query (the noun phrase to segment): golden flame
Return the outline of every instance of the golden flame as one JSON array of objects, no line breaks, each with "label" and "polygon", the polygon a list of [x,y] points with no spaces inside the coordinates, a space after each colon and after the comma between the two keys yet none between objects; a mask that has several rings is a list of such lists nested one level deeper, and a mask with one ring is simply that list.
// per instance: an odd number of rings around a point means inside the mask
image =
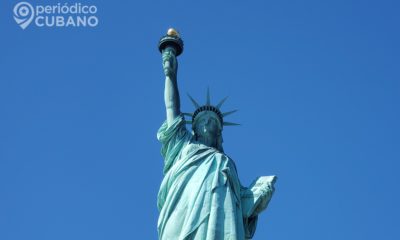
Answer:
[{"label": "golden flame", "polygon": [[179,37],[179,33],[176,29],[172,28],[169,28],[167,32],[167,35],[170,36],[174,36]]}]

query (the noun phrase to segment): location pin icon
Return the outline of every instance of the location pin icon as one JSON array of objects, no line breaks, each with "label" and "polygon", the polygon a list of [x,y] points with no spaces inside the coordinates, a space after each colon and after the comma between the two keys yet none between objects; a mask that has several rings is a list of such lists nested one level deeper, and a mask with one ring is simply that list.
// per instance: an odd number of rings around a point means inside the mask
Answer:
[{"label": "location pin icon", "polygon": [[26,2],[19,2],[19,3],[15,5],[13,10],[14,16],[14,18],[17,23],[23,29],[25,29],[32,21],[34,17],[34,9],[32,5],[30,3]]}]

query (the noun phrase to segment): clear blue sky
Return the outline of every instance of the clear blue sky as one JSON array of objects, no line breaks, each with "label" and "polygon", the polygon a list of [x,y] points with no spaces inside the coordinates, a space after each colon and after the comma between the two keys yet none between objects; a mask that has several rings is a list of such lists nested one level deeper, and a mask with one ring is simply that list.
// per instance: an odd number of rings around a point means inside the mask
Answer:
[{"label": "clear blue sky", "polygon": [[[204,102],[206,89],[209,85],[214,102],[229,94],[224,110],[240,109],[228,119],[240,123],[240,127],[226,128],[224,132],[224,150],[235,160],[243,184],[248,185],[256,176],[278,174],[277,190],[268,210],[261,215],[254,240],[322,239],[399,240],[400,133],[399,14],[400,5],[398,1],[198,1],[79,1],[97,4],[100,23],[97,28],[39,28],[31,25],[23,31],[13,20],[12,9],[18,1],[12,0],[0,3],[0,240],[69,240],[156,239],[157,210],[156,205],[157,192],[162,178],[162,159],[155,133],[165,117],[163,98],[164,80],[157,43],[168,27],[173,26],[179,29],[185,41],[185,51],[179,58],[179,79],[183,111],[194,110],[185,95],[187,91]],[[58,1],[29,1],[33,3],[54,3]]]}]

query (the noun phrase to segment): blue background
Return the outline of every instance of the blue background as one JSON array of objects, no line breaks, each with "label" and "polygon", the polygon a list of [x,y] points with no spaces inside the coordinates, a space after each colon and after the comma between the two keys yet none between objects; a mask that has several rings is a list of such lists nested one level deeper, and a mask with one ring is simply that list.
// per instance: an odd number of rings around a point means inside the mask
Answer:
[{"label": "blue background", "polygon": [[[41,28],[31,25],[23,31],[14,21],[11,10],[18,1],[2,1],[0,7],[0,240],[27,239],[157,239],[157,212],[156,204],[157,192],[162,179],[162,160],[155,132],[165,118],[163,98],[164,77],[157,45],[159,39],[170,26],[178,28],[185,42],[185,52],[179,58],[179,82],[183,111],[194,111],[186,96],[188,92],[200,101],[205,101],[206,88],[210,86],[213,103],[229,95],[223,110],[239,109],[238,113],[226,118],[243,125],[224,129],[224,149],[236,162],[242,183],[247,186],[256,176],[278,174],[277,190],[267,210],[260,217],[255,239],[400,239],[399,221],[400,119],[399,109],[400,5],[398,1],[316,1],[272,1],[80,1],[98,6],[99,25],[95,28]],[[33,4],[53,4],[59,1],[29,1]]]}]

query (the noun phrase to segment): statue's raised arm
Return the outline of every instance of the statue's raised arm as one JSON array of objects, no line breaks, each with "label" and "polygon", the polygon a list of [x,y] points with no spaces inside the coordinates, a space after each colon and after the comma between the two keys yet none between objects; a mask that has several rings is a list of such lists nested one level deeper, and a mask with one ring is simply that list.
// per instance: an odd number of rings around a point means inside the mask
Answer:
[{"label": "statue's raised arm", "polygon": [[178,32],[173,29],[169,29],[166,36],[161,39],[159,45],[159,49],[162,53],[162,60],[164,72],[166,77],[165,79],[165,83],[164,98],[166,110],[166,118],[169,127],[174,119],[180,115],[180,99],[178,87],[177,82],[177,75],[178,65],[177,56],[181,54],[183,49],[183,43],[179,36]]}]

